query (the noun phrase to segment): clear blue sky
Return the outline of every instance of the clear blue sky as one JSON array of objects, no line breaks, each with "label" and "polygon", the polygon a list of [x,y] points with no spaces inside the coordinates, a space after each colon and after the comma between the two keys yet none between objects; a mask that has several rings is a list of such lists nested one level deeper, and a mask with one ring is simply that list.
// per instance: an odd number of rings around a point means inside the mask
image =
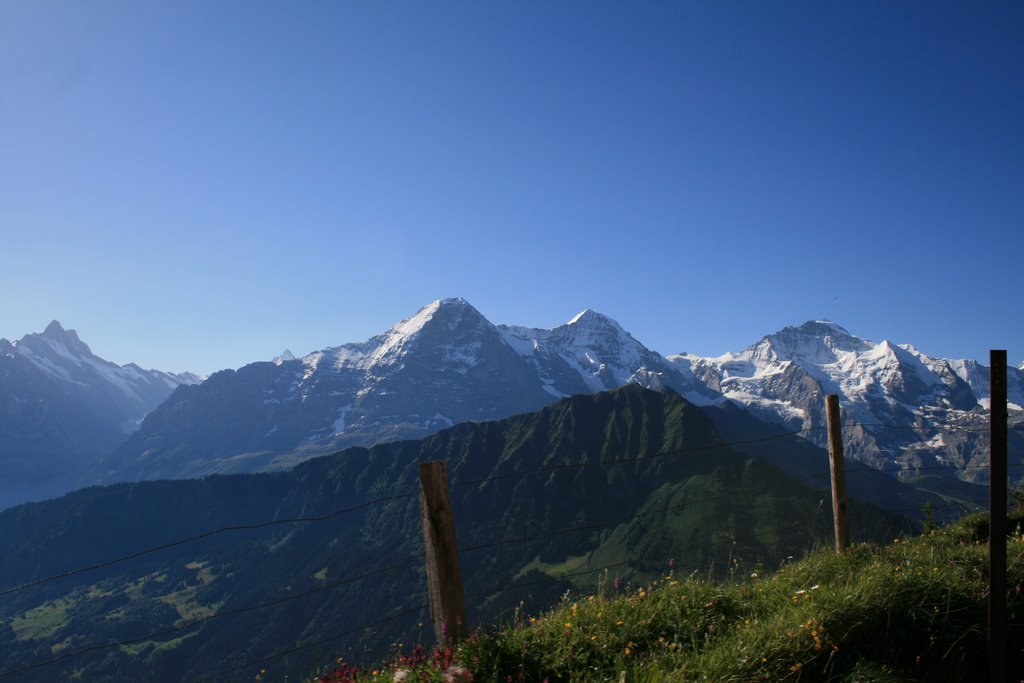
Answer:
[{"label": "clear blue sky", "polygon": [[609,315],[656,351],[716,355],[745,346],[786,325],[827,316],[867,339],[911,342],[930,355],[986,359],[989,347],[1008,348],[1012,364],[1024,360],[1024,2],[256,2],[236,0],[165,2],[6,0],[0,4],[0,336],[15,339],[58,318],[106,358],[167,370],[209,372],[271,357],[287,347],[298,353],[369,338],[437,297],[464,296],[492,321],[551,328],[588,306]]}]

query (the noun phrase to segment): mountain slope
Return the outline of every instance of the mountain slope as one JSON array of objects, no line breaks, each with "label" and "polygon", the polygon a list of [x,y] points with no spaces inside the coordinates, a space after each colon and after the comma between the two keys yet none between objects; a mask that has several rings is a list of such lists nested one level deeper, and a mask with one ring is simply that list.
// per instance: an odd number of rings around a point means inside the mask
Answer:
[{"label": "mountain slope", "polygon": [[194,477],[212,473],[265,471],[292,466],[304,459],[350,446],[421,437],[460,422],[490,420],[538,409],[562,397],[614,388],[631,381],[653,387],[670,387],[703,404],[714,400],[716,395],[632,338],[614,321],[588,310],[553,330],[494,326],[463,298],[437,300],[383,334],[364,342],[325,349],[295,360],[277,359],[215,374],[198,387],[182,387],[146,420],[103,466],[96,481]]},{"label": "mountain slope", "polygon": [[198,382],[199,378],[189,374],[175,375],[141,368],[133,364],[119,366],[95,355],[73,330],[65,330],[54,320],[42,333],[29,334],[14,343],[0,338],[0,509],[24,501],[54,496],[67,491],[86,467],[114,449],[147,413],[167,397],[178,385]]},{"label": "mountain slope", "polygon": [[[357,448],[302,463],[292,471],[173,482],[150,482],[86,489],[48,503],[22,506],[0,514],[0,588],[217,527],[299,517],[322,519],[224,533],[10,595],[0,606],[0,670],[21,667],[51,655],[174,628],[205,616],[281,599],[265,609],[238,612],[125,648],[98,651],[56,663],[46,671],[58,679],[74,670],[92,682],[134,677],[155,681],[188,680],[332,634],[342,634],[318,651],[380,655],[389,643],[417,637],[418,610],[366,632],[355,628],[416,606],[424,600],[417,484],[418,462],[439,459],[447,461],[471,623],[478,623],[523,600],[544,608],[575,582],[592,583],[603,564],[636,581],[656,576],[675,558],[680,570],[725,571],[732,557],[770,566],[828,539],[829,512],[820,492],[802,485],[773,466],[724,446],[707,413],[675,394],[650,391],[634,385],[611,392],[567,398],[537,412],[493,422],[461,424],[424,439]],[[900,518],[852,501],[854,537],[882,539],[906,527]],[[316,651],[304,650],[274,663],[275,676],[305,672]],[[235,678],[249,681],[255,673],[244,667]],[[10,680],[37,680],[40,669]]]}]

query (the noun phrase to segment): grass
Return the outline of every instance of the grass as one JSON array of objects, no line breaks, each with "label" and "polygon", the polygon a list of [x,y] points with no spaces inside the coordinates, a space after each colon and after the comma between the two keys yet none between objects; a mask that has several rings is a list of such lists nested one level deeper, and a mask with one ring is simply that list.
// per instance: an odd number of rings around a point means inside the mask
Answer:
[{"label": "grass", "polygon": [[150,655],[157,652],[168,650],[173,650],[183,643],[186,639],[194,637],[197,633],[193,632],[165,641],[157,641],[149,640],[128,645],[121,646],[121,651],[134,656],[142,654]]},{"label": "grass", "polygon": [[67,599],[61,599],[46,603],[12,619],[11,626],[17,640],[23,640],[48,637],[56,632],[66,623],[68,616],[68,610],[74,601]]},{"label": "grass", "polygon": [[[548,612],[532,618],[518,613],[506,627],[477,633],[454,649],[449,661],[467,668],[477,681],[699,681],[963,681],[987,679],[987,516],[974,514],[942,529],[886,546],[858,545],[842,556],[823,549],[768,576],[754,572],[723,582],[666,576],[623,595],[568,597]],[[1016,681],[1024,677],[1024,544],[1019,517],[1008,543],[1008,601],[1011,625],[1010,670]],[[409,680],[445,680],[443,671],[427,659],[411,669]],[[392,681],[403,666],[401,661],[363,678]]]}]

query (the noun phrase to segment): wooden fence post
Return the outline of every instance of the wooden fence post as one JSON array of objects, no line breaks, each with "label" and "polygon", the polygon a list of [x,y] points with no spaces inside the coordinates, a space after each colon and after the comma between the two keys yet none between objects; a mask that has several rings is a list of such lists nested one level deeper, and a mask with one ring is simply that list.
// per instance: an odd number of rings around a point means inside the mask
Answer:
[{"label": "wooden fence post", "polygon": [[426,560],[427,577],[432,619],[436,639],[439,644],[460,640],[466,636],[468,629],[453,517],[444,461],[433,461],[420,464],[420,502]]},{"label": "wooden fence post", "polygon": [[849,537],[843,448],[838,395],[827,395],[826,400],[832,499],[835,535],[835,545],[837,553],[844,553],[848,547]]},{"label": "wooden fence post", "polygon": [[990,350],[990,508],[989,541],[990,548],[989,571],[990,578],[988,623],[990,670],[990,681],[1007,681],[1007,596],[1006,585],[1007,563],[1007,452],[1008,448],[1007,431],[1007,354],[1005,350]]}]

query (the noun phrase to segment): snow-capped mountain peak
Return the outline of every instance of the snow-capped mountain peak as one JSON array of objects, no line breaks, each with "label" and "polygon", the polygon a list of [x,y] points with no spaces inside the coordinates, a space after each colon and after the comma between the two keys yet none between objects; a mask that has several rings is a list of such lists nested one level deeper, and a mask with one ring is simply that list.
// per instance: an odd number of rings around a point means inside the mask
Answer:
[{"label": "snow-capped mountain peak", "polygon": [[561,327],[572,326],[578,329],[582,328],[624,331],[620,324],[611,318],[589,308],[586,308],[568,321]]},{"label": "snow-capped mountain peak", "polygon": [[396,324],[380,338],[381,342],[371,355],[370,364],[386,363],[402,356],[425,335],[430,337],[432,342],[444,346],[459,346],[459,340],[467,334],[471,335],[493,327],[474,307],[461,297],[437,300],[420,309],[415,315]]},{"label": "snow-capped mountain peak", "polygon": [[285,349],[281,354],[274,357],[272,361],[276,365],[280,365],[285,362],[296,360],[296,356],[292,352],[290,349]]},{"label": "snow-capped mountain peak", "polygon": [[633,382],[649,387],[671,386],[695,402],[704,403],[710,402],[704,388],[688,370],[676,367],[632,337],[618,322],[588,307],[562,325],[550,330],[501,325],[499,329],[508,344],[531,363],[549,393],[556,396],[606,390]]},{"label": "snow-capped mountain peak", "polygon": [[24,352],[46,355],[53,353],[68,359],[93,356],[89,347],[81,341],[75,331],[64,329],[57,320],[52,320],[42,333],[29,334],[13,344]]},{"label": "snow-capped mountain peak", "polygon": [[30,363],[47,376],[81,386],[113,388],[133,401],[140,401],[152,407],[151,396],[162,395],[180,384],[196,383],[200,378],[190,373],[178,375],[152,370],[145,370],[132,363],[121,366],[96,356],[87,344],[80,340],[75,330],[64,328],[57,320],[53,320],[41,333],[29,333],[16,342],[8,343],[10,350],[9,355],[15,355]]},{"label": "snow-capped mountain peak", "polygon": [[768,336],[750,349],[754,351],[753,357],[768,361],[804,361],[816,364],[841,362],[847,354],[865,352],[871,347],[870,343],[853,335],[836,323],[825,320],[815,320],[806,322],[799,326],[790,326]]}]

